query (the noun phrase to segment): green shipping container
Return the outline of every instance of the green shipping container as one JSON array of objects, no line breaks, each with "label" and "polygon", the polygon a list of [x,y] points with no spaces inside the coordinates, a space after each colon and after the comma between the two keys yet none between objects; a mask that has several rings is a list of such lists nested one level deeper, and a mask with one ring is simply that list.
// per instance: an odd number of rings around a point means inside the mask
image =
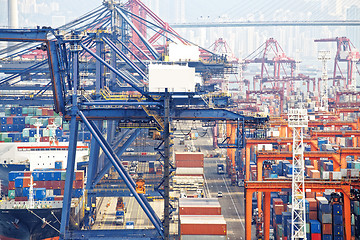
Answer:
[{"label": "green shipping container", "polygon": [[354,169],[360,169],[360,162],[354,162]]},{"label": "green shipping container", "polygon": [[306,233],[310,233],[310,223],[306,223]]},{"label": "green shipping container", "polygon": [[63,130],[65,131],[69,131],[69,123],[63,123]]},{"label": "green shipping container", "polygon": [[14,199],[15,197],[15,190],[8,190],[8,196],[10,199]]},{"label": "green shipping container", "polygon": [[6,108],[5,110],[5,114],[6,116],[10,116],[11,114],[11,109],[10,108]]},{"label": "green shipping container", "polygon": [[36,142],[36,138],[34,137],[29,137],[29,142]]},{"label": "green shipping container", "polygon": [[62,118],[60,117],[56,117],[54,121],[54,123],[58,126],[62,125]]},{"label": "green shipping container", "polygon": [[42,116],[42,109],[38,108],[40,109],[36,109],[36,111],[35,115],[38,116]]},{"label": "green shipping container", "polygon": [[28,114],[28,108],[27,107],[23,107],[22,110],[22,114]]},{"label": "green shipping container", "polygon": [[30,121],[30,125],[35,125],[36,121],[37,123],[37,118],[31,118]]},{"label": "green shipping container", "polygon": [[12,138],[6,137],[4,138],[4,142],[12,142]]},{"label": "green shipping container", "polygon": [[25,119],[25,124],[31,124],[30,121],[31,123],[31,118],[33,117],[30,116],[26,116]]},{"label": "green shipping container", "polygon": [[22,133],[23,137],[29,137],[29,130],[30,129],[26,128],[24,129],[23,129]]},{"label": "green shipping container", "polygon": [[278,236],[282,236],[283,234],[283,228],[282,224],[277,224],[277,234]]},{"label": "green shipping container", "polygon": [[61,180],[66,180],[66,172],[61,172]]},{"label": "green shipping container", "polygon": [[47,127],[48,123],[48,119],[42,119],[41,122],[42,120],[43,127]]}]

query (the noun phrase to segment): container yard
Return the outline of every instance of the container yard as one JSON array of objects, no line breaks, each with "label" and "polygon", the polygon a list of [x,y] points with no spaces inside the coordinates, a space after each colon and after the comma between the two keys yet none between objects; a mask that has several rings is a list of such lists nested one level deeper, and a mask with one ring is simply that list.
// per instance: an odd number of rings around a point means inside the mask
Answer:
[{"label": "container yard", "polygon": [[[276,0],[272,3],[235,1],[222,2],[186,1],[113,0],[74,2],[0,0],[6,8],[7,27],[0,27],[0,239],[13,240],[123,239],[210,240],[360,240],[360,145],[359,87],[360,5],[356,1],[302,0],[293,3]],[[5,19],[0,9],[0,26]]]}]

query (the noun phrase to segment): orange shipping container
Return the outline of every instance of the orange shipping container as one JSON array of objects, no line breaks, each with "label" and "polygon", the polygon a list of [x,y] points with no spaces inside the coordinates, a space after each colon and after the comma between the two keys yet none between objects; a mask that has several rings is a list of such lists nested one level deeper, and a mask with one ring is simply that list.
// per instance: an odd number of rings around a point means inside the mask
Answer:
[{"label": "orange shipping container", "polygon": [[322,226],[322,234],[330,234],[331,236],[332,232],[332,224],[327,224],[323,223]]},{"label": "orange shipping container", "polygon": [[199,206],[194,205],[194,206],[179,207],[179,214],[182,215],[221,215],[221,208],[220,206],[216,207],[206,206]]},{"label": "orange shipping container", "polygon": [[203,160],[176,160],[176,167],[204,167],[204,163]]},{"label": "orange shipping container", "polygon": [[184,215],[180,216],[180,231],[181,235],[227,235],[227,229],[226,222],[223,216],[221,215],[203,215],[199,216],[187,215]]},{"label": "orange shipping container", "polygon": [[317,170],[310,170],[310,178],[316,179],[320,179],[320,172]]},{"label": "orange shipping container", "polygon": [[76,171],[75,174],[75,180],[83,180],[84,178],[84,171]]},{"label": "orange shipping container", "polygon": [[200,152],[187,152],[181,153],[177,152],[179,153],[175,153],[175,159],[176,161],[180,160],[178,161],[185,160],[202,160],[203,162],[204,158],[204,154]]}]

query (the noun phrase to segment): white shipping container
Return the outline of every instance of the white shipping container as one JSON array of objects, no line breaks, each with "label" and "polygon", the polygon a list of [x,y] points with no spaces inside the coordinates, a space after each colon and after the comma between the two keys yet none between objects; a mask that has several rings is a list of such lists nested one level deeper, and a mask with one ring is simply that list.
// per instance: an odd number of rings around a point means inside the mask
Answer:
[{"label": "white shipping container", "polygon": [[203,175],[204,173],[204,169],[202,168],[188,168],[183,167],[179,168],[176,168],[176,175]]},{"label": "white shipping container", "polygon": [[341,169],[341,175],[344,179],[345,178],[347,177],[347,173],[348,169]]},{"label": "white shipping container", "polygon": [[329,180],[329,172],[327,171],[322,171],[322,172],[321,176],[322,174],[321,178],[324,179]]},{"label": "white shipping container", "polygon": [[164,92],[167,87],[169,92],[195,92],[196,79],[195,74],[195,68],[190,68],[186,66],[172,65],[149,64],[149,92]]},{"label": "white shipping container", "polygon": [[333,180],[341,180],[342,176],[342,173],[340,172],[334,172],[336,171],[332,172]]},{"label": "white shipping container", "polygon": [[199,61],[200,53],[199,48],[196,46],[192,46],[186,45],[179,43],[170,43],[169,46],[169,60],[170,62],[181,61]]},{"label": "white shipping container", "polygon": [[351,177],[359,177],[359,169],[351,169]]},{"label": "white shipping container", "polygon": [[258,144],[258,150],[261,151],[272,151],[273,147],[273,145],[271,144]]}]

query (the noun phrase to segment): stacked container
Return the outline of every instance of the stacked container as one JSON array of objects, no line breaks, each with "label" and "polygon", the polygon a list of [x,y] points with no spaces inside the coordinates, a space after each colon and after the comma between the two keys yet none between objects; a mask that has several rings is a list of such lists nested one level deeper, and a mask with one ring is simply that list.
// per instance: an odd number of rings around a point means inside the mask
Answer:
[{"label": "stacked container", "polygon": [[226,222],[224,218],[221,214],[221,208],[217,198],[179,198],[179,229],[180,239],[185,240],[223,240],[227,239],[227,229]]},{"label": "stacked container", "polygon": [[176,175],[181,176],[203,176],[204,170],[204,154],[200,152],[184,152],[182,153],[175,153],[176,174]]},{"label": "stacked container", "polygon": [[325,197],[317,197],[316,199],[318,203],[318,220],[319,220],[321,224],[322,234],[322,239],[325,240],[332,240],[332,210],[331,206],[328,201]]},{"label": "stacked container", "polygon": [[[56,200],[62,200],[64,192],[66,175],[66,171],[62,170],[42,170],[33,172],[27,171],[13,171],[9,173],[8,197],[12,199],[15,198],[16,201],[27,201],[29,196],[30,176],[34,177],[33,178],[34,200],[49,200],[47,201]],[[84,171],[75,171],[75,178],[73,182],[72,197],[77,199],[83,195],[84,183]]]},{"label": "stacked container", "polygon": [[343,240],[344,238],[343,216],[343,205],[339,202],[333,202],[332,204],[332,208],[333,226],[333,239],[336,240]]}]

